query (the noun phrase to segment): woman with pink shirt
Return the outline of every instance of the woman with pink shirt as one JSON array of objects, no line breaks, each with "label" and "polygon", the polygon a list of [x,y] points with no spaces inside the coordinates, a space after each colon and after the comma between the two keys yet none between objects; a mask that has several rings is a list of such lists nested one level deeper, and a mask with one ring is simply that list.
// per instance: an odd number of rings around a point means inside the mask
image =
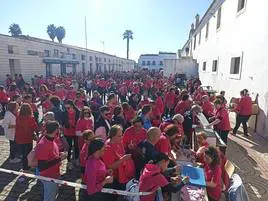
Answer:
[{"label": "woman with pink shirt", "polygon": [[91,141],[88,150],[88,159],[86,163],[85,174],[85,179],[87,186],[87,194],[85,200],[96,201],[105,201],[109,200],[110,195],[109,194],[101,193],[102,188],[107,184],[111,184],[113,181],[113,177],[109,175],[104,163],[102,162],[101,158],[104,154],[105,150],[105,146],[104,142],[100,139],[96,139]]}]

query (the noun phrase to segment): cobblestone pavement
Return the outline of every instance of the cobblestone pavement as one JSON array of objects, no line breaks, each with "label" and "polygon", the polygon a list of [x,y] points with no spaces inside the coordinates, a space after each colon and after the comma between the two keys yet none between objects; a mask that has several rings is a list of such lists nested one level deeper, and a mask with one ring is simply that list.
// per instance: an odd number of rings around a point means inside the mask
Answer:
[{"label": "cobblestone pavement", "polygon": [[[247,138],[244,138],[240,133],[236,136],[230,136],[229,139],[227,153],[227,157],[233,162],[236,167],[236,171],[242,178],[248,193],[251,201],[256,201],[260,200],[264,201],[268,201],[268,142],[262,138],[254,134]],[[16,176],[0,172],[0,201],[13,201],[17,200],[42,201],[42,186],[40,182],[32,179],[28,179],[22,183]],[[70,187],[60,186],[58,201],[69,201],[82,200],[83,194],[84,192]],[[15,170],[19,170],[19,165],[9,164],[7,160],[9,149],[8,141],[2,136],[0,136],[0,166],[3,168]],[[66,163],[63,163],[61,173],[63,174],[62,179],[75,182],[80,182],[79,175],[79,168],[70,172],[66,172]]]}]

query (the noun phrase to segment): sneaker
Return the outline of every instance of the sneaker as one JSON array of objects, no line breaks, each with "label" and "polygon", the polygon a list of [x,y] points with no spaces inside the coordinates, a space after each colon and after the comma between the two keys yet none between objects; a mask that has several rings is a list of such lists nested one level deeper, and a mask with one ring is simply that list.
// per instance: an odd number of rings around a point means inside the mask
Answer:
[{"label": "sneaker", "polygon": [[72,163],[70,162],[67,163],[67,168],[68,170],[72,170],[74,168]]},{"label": "sneaker", "polygon": [[12,164],[21,162],[21,159],[17,158],[13,158],[15,159],[10,159],[9,162],[12,163]]}]

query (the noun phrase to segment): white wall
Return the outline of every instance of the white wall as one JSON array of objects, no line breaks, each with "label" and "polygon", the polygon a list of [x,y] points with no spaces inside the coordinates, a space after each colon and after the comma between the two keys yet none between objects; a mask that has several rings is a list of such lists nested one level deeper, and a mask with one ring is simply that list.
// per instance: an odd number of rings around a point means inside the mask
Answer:
[{"label": "white wall", "polygon": [[166,66],[164,69],[164,75],[166,76],[170,76],[168,75],[178,73],[181,74],[185,74],[187,78],[195,77],[198,75],[198,71],[196,62],[194,60],[190,59],[167,59],[165,60],[164,61],[164,65]]},{"label": "white wall", "polygon": [[[115,70],[128,71],[134,69],[135,61],[117,57],[112,55],[91,50],[85,51],[85,49],[68,45],[53,43],[49,41],[35,39],[31,40],[15,38],[0,34],[0,82],[3,84],[6,78],[6,74],[10,74],[9,59],[19,59],[19,68],[15,73],[19,74],[19,73],[23,74],[26,81],[30,81],[31,78],[35,75],[41,75],[46,76],[46,70],[44,62],[43,64],[44,54],[44,50],[50,50],[50,58],[54,58],[53,55],[54,49],[59,50],[59,57],[61,52],[65,52],[65,59],[72,60],[72,53],[76,54],[75,60],[77,60],[81,63],[77,66],[77,73],[82,72],[82,63],[87,61],[88,65],[85,66],[86,74],[90,69],[90,63],[92,63],[92,69],[95,73],[96,69],[96,65],[95,56],[102,59],[99,63],[102,65],[102,69],[104,72],[104,64],[106,64],[108,71],[108,64],[115,65]],[[60,74],[60,69],[59,65],[52,65],[52,72],[55,76]],[[8,45],[14,45],[16,50],[13,55],[8,53]],[[27,50],[36,51],[41,54],[37,56],[28,55]],[[81,55],[86,55],[86,60],[82,61]],[[72,72],[72,68],[67,68],[67,72]],[[70,50],[70,55],[67,54],[67,48],[71,49]],[[121,64],[121,68],[119,70],[118,66],[119,62]],[[92,61],[88,60],[91,55],[92,57]],[[105,63],[104,58],[107,58]]]},{"label": "white wall", "polygon": [[[214,18],[213,15],[209,21],[209,34],[208,39],[205,39],[205,35],[206,27],[204,26],[202,30],[202,37],[200,46],[198,43],[199,35],[197,35],[196,49],[193,52],[193,58],[196,59],[199,64],[199,73],[201,80],[204,85],[210,85],[219,90],[225,90],[228,97],[239,97],[239,91],[245,88],[249,89],[253,98],[259,93],[259,102],[261,110],[258,120],[258,133],[268,136],[268,122],[267,118],[268,104],[268,85],[264,83],[267,79],[268,71],[268,56],[267,52],[268,42],[268,11],[267,13],[268,4],[268,0],[247,0],[245,9],[241,12],[237,13],[238,0],[226,0],[222,6],[221,26],[220,29],[216,30],[217,11]],[[235,77],[230,74],[231,57],[239,56],[243,57],[241,70],[239,75]],[[218,58],[218,71],[215,73],[212,72],[212,61]],[[206,71],[202,71],[203,61],[207,61],[207,67]]]}]

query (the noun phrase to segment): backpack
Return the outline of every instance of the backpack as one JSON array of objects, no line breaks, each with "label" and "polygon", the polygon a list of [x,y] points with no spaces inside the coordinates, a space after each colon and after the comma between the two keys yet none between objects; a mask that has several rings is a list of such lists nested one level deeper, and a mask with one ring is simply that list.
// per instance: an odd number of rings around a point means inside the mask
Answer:
[{"label": "backpack", "polygon": [[[139,193],[139,181],[134,179],[130,180],[126,185],[126,191],[128,192],[135,193]],[[135,195],[137,196],[125,196],[125,199],[128,201],[140,201],[140,199],[139,195]]]}]

